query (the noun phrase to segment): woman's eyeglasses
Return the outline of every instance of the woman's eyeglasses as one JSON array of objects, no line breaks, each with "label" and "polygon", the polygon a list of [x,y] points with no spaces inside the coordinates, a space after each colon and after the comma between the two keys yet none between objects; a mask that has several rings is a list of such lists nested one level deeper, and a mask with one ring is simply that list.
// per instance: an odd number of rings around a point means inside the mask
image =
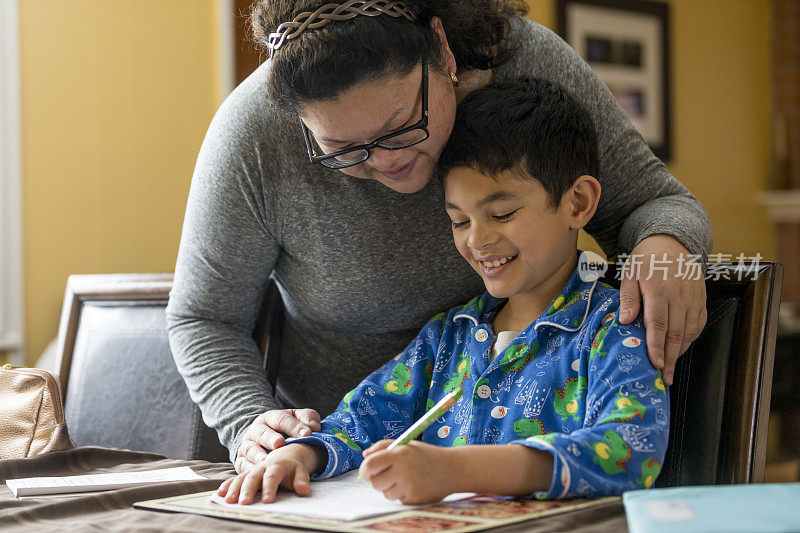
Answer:
[{"label": "woman's eyeglasses", "polygon": [[427,139],[429,135],[427,128],[428,124],[428,73],[427,62],[423,59],[422,66],[422,117],[417,123],[392,133],[380,137],[372,142],[325,154],[319,154],[315,148],[316,144],[312,139],[312,135],[301,119],[301,124],[308,152],[309,160],[313,163],[318,163],[326,167],[334,169],[340,169],[356,165],[366,160],[370,157],[371,150],[377,147],[388,150],[400,150],[420,143]]}]

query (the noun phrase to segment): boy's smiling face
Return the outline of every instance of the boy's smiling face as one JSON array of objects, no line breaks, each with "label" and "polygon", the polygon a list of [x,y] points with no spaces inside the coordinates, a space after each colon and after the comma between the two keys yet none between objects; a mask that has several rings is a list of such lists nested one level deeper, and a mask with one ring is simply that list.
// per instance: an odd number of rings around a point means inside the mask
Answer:
[{"label": "boy's smiling face", "polygon": [[548,302],[567,281],[575,267],[577,230],[584,224],[581,216],[576,218],[573,214],[574,187],[563,196],[557,209],[553,209],[549,196],[539,181],[532,179],[521,179],[516,171],[508,170],[501,173],[494,179],[468,167],[458,167],[449,171],[445,179],[445,206],[453,224],[453,236],[458,251],[482,278],[489,293],[498,298],[508,298],[518,295],[533,302]]}]

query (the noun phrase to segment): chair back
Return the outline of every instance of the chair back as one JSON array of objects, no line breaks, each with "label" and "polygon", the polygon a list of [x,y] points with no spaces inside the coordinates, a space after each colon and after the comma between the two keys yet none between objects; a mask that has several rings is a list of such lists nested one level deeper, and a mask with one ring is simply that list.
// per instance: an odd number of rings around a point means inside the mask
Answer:
[{"label": "chair back", "polygon": [[[203,459],[215,462],[229,461],[228,451],[219,441],[216,432],[204,424],[199,408],[191,399],[186,386],[174,363],[167,335],[165,313],[173,278],[172,274],[123,274],[119,275],[72,275],[68,280],[59,330],[60,380],[69,432],[77,445],[94,445],[158,453],[173,459]],[[279,337],[258,330],[256,337],[262,350],[279,342]],[[260,317],[259,323],[274,323],[276,313],[268,306],[262,306],[262,313],[271,313],[269,320]],[[277,292],[271,284],[269,291],[273,302]]]},{"label": "chair back", "polygon": [[[704,330],[679,359],[670,391],[671,414],[669,443],[661,474],[655,484],[660,487],[752,483],[763,482],[773,366],[783,270],[779,263],[760,262],[756,263],[709,263],[706,282],[708,319]],[[606,275],[605,281],[619,287],[612,268]]]}]

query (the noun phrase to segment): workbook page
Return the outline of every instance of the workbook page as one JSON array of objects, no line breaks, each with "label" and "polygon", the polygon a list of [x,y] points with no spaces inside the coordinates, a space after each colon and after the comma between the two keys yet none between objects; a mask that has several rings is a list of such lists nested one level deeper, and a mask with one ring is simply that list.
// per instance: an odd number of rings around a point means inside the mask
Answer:
[{"label": "workbook page", "polygon": [[[307,496],[299,496],[292,492],[280,489],[273,503],[260,503],[260,492],[257,496],[256,503],[245,505],[225,503],[223,497],[213,494],[211,499],[215,503],[228,507],[246,508],[250,510],[262,510],[266,512],[293,514],[323,518],[345,520],[352,520],[418,508],[423,506],[404,505],[397,500],[389,500],[384,497],[383,493],[375,490],[369,482],[357,480],[358,471],[354,470],[345,474],[325,480],[310,482],[311,494]],[[444,501],[450,501],[472,497],[474,493],[459,493],[448,496]]]},{"label": "workbook page", "polygon": [[6,484],[16,497],[70,493],[117,489],[129,486],[170,482],[203,480],[205,478],[197,474],[189,467],[176,467],[172,468],[130,472],[52,477],[43,477],[12,479],[6,480]]}]

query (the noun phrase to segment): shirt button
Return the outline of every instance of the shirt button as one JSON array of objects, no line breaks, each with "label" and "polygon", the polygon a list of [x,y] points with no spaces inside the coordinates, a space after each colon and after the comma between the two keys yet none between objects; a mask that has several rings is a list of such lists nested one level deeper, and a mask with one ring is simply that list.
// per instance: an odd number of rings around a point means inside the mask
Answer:
[{"label": "shirt button", "polygon": [[475,334],[475,338],[477,341],[481,343],[485,342],[488,338],[488,332],[484,329],[478,329]]},{"label": "shirt button", "polygon": [[476,392],[479,398],[484,399],[485,399],[489,397],[491,392],[490,387],[486,385],[482,385],[478,387]]}]

